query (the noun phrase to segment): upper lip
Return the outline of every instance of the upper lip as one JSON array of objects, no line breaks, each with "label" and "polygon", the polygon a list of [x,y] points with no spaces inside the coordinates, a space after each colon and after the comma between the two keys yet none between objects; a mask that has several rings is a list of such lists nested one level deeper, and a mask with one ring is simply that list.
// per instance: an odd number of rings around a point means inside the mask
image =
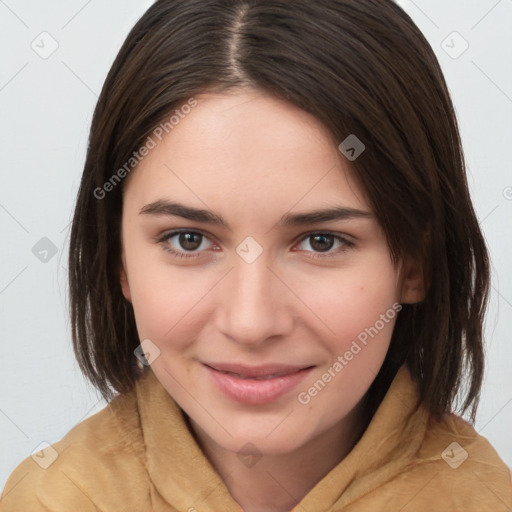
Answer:
[{"label": "upper lip", "polygon": [[239,375],[246,378],[257,377],[276,376],[281,376],[291,374],[311,367],[311,365],[303,365],[299,366],[279,364],[271,364],[255,366],[232,363],[212,363],[208,362],[203,364],[213,369],[222,372],[227,372]]}]

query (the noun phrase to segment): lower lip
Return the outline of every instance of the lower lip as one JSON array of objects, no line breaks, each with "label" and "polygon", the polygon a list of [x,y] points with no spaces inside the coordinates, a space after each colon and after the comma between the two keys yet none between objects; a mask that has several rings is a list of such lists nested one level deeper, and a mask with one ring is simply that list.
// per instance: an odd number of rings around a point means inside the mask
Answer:
[{"label": "lower lip", "polygon": [[306,376],[312,369],[311,367],[286,375],[264,380],[250,379],[245,379],[229,373],[223,373],[205,365],[206,368],[212,379],[219,389],[230,398],[238,402],[254,405],[263,405],[275,401],[296,387]]}]

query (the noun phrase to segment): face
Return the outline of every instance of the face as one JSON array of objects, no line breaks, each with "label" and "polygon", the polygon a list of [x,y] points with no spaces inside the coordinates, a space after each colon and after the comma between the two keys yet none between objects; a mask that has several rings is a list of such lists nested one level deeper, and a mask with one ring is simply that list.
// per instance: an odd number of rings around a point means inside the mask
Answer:
[{"label": "face", "polygon": [[145,341],[156,377],[202,433],[226,450],[237,451],[250,442],[264,454],[278,454],[292,451],[342,424],[364,395],[383,363],[401,302],[415,301],[414,278],[392,263],[384,235],[336,142],[314,117],[292,105],[256,91],[244,90],[222,94],[206,94],[196,97],[197,106],[154,147],[124,183],[121,281],[125,297],[133,304],[140,339]]}]

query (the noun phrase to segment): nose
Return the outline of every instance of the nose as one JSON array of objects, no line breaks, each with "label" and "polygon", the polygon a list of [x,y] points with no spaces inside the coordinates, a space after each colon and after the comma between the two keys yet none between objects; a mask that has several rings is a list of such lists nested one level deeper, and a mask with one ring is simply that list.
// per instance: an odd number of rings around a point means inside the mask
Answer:
[{"label": "nose", "polygon": [[218,304],[216,313],[217,327],[224,335],[234,342],[248,346],[258,346],[267,340],[288,334],[293,329],[293,315],[291,309],[290,295],[284,286],[271,269],[267,259],[261,256],[254,262],[248,263],[240,258],[234,261],[234,266],[220,288],[218,298]]}]

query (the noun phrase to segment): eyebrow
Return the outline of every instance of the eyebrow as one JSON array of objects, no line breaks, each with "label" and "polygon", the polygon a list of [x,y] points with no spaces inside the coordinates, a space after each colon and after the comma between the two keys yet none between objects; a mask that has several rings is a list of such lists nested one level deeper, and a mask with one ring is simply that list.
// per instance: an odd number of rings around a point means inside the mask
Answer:
[{"label": "eyebrow", "polygon": [[[209,223],[214,225],[218,225],[230,229],[228,223],[220,216],[206,209],[201,209],[187,206],[177,202],[162,200],[158,200],[142,207],[139,214],[145,215],[168,216],[178,216],[192,221]],[[285,213],[277,224],[281,226],[295,226],[340,220],[347,220],[361,218],[374,218],[371,212],[348,207],[339,206],[331,208],[298,213]]]}]

